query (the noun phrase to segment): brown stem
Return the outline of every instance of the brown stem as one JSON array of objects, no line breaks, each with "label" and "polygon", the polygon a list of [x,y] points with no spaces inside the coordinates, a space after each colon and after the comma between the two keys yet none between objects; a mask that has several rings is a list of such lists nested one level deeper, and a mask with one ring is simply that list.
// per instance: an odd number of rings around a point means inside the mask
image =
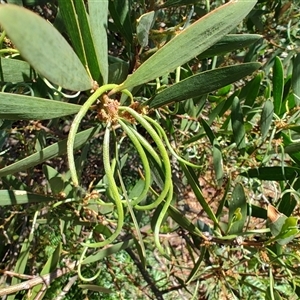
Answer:
[{"label": "brown stem", "polygon": [[55,279],[60,277],[72,271],[72,268],[65,267],[65,268],[56,269],[54,272],[41,276],[37,276],[34,278],[20,283],[12,286],[6,287],[0,289],[0,296],[2,296],[15,293],[19,291],[26,290],[30,289],[39,284],[43,284],[50,287],[51,281],[52,283]]}]

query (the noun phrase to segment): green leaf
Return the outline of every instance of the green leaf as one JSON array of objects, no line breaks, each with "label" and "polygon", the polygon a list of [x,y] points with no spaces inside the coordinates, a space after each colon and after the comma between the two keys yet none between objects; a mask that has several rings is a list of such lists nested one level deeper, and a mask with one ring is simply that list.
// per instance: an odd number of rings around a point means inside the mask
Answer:
[{"label": "green leaf", "polygon": [[165,3],[159,6],[161,8],[173,7],[177,6],[181,6],[186,5],[193,4],[197,1],[193,0],[167,0]]},{"label": "green leaf", "polygon": [[[83,65],[88,66],[90,72],[93,79],[101,84],[102,84],[102,80],[100,72],[99,61],[95,49],[95,47],[90,27],[89,18],[86,12],[85,5],[83,0],[71,1],[73,0],[64,0],[59,2],[59,7],[66,27],[71,39],[73,45],[80,58]],[[106,20],[106,18],[98,20],[100,22],[95,24],[94,16],[95,10],[93,12],[93,25],[99,25],[101,21]],[[105,14],[105,4],[102,8],[103,10],[103,14]],[[107,64],[106,64],[106,75],[108,71]],[[99,9],[99,3],[97,3]],[[95,7],[92,5],[93,9]],[[99,18],[102,16],[98,16]],[[106,56],[107,58],[107,51]],[[106,42],[106,36],[105,39]]]},{"label": "green leaf", "polygon": [[[108,82],[112,82],[116,84],[118,84],[124,81],[128,75],[129,65],[128,63],[118,58],[109,56],[108,61],[109,59],[109,69]],[[124,95],[126,94],[121,94]]]},{"label": "green leaf", "polygon": [[213,145],[215,138],[215,136],[208,123],[203,119],[201,119],[201,123],[209,140],[212,145]]},{"label": "green leaf", "polygon": [[215,174],[216,179],[219,186],[222,184],[224,173],[223,169],[223,165],[222,152],[219,144],[216,138],[213,143],[213,162]]},{"label": "green leaf", "polygon": [[130,5],[131,1],[130,0],[116,1],[110,0],[109,3],[109,10],[110,14],[113,19],[114,23],[117,28],[118,32],[120,32],[124,37],[129,44],[133,44],[133,34],[130,15],[131,15],[130,9]]},{"label": "green leaf", "polygon": [[246,47],[257,41],[257,40],[262,38],[262,36],[261,35],[253,34],[229,34],[225,36],[219,41],[214,45],[207,50],[201,53],[197,58],[201,60],[205,58],[211,57],[227,53]]},{"label": "green leaf", "polygon": [[55,169],[50,166],[46,165],[43,165],[42,168],[46,178],[49,183],[52,194],[58,194],[64,190],[65,183],[63,178],[61,174]]},{"label": "green leaf", "polygon": [[293,63],[292,83],[292,86],[295,97],[295,102],[298,106],[300,103],[300,53],[298,53],[295,57]]},{"label": "green leaf", "polygon": [[29,81],[36,77],[36,74],[27,62],[21,60],[8,58],[2,58],[1,56],[0,61],[0,82],[14,82],[12,83]]},{"label": "green leaf", "polygon": [[207,71],[190,77],[177,83],[157,94],[151,99],[144,104],[149,106],[151,108],[157,108],[161,106],[166,105],[172,102],[177,102],[185,100],[191,98],[209,93],[214,91],[238,80],[250,74],[256,70],[261,66],[259,63],[249,63],[225,67]]},{"label": "green leaf", "polygon": [[23,6],[23,0],[8,0],[7,3],[11,4],[20,5],[18,6]]},{"label": "green leaf", "polygon": [[279,234],[276,237],[277,243],[281,245],[285,245],[293,240],[295,237],[299,232],[297,224],[298,222],[298,218],[294,217],[288,217],[285,221],[281,229]]},{"label": "green leaf", "polygon": [[0,190],[0,206],[14,205],[19,204],[17,205],[32,203],[49,202],[55,200],[54,198],[48,197],[41,195],[30,193],[23,190]]},{"label": "green leaf", "polygon": [[82,261],[82,265],[89,264],[99,261],[115,253],[117,253],[124,249],[126,249],[133,246],[135,244],[134,243],[133,239],[130,239],[123,242],[120,242],[110,246],[104,249],[102,249],[93,254],[88,256]]},{"label": "green leaf", "polygon": [[287,218],[287,216],[286,216],[276,209],[273,205],[269,204],[267,208],[268,227],[270,228],[270,231],[273,236],[277,236],[280,232],[284,223]]},{"label": "green leaf", "polygon": [[291,167],[286,167],[276,166],[274,167],[263,167],[249,170],[240,174],[242,176],[248,177],[251,178],[257,178],[261,180],[271,180],[278,181],[294,179],[295,177],[299,177],[300,173],[300,169],[299,168]]},{"label": "green leaf", "polygon": [[227,3],[215,10],[209,13],[188,27],[176,36],[141,65],[132,75],[127,78],[123,84],[114,89],[115,92],[122,89],[134,87],[154,79],[174,70],[178,66],[182,65],[201,53],[213,45],[238,25],[251,10],[257,1],[253,0],[245,0],[243,1],[232,1]]},{"label": "green leaf", "polygon": [[136,27],[137,37],[138,41],[141,46],[142,47],[146,47],[148,44],[149,34],[150,30],[152,27],[154,19],[155,13],[156,12],[152,11],[142,15],[137,21],[137,29]]},{"label": "green leaf", "polygon": [[288,217],[285,215],[279,212],[276,208],[269,204],[268,209],[268,227],[270,228],[271,234],[275,237],[269,241],[272,241],[270,242],[277,241],[279,245],[284,245],[292,241],[299,232],[298,227],[298,218],[294,217]]},{"label": "green leaf", "polygon": [[170,206],[168,209],[168,213],[173,220],[184,229],[188,231],[190,235],[195,235],[199,236],[201,231],[186,217],[176,208],[174,206],[170,205]]},{"label": "green leaf", "polygon": [[240,103],[240,101],[238,97],[234,97],[232,105],[231,119],[232,125],[233,134],[233,138],[239,150],[243,149],[246,147],[245,140],[245,131],[243,115],[242,109]]},{"label": "green leaf", "polygon": [[83,65],[87,65],[87,61],[86,57],[82,38],[79,24],[75,7],[73,1],[67,0],[58,0],[59,8],[59,13],[62,19],[68,35],[71,41],[73,48],[80,60]]},{"label": "green leaf", "polygon": [[263,72],[261,72],[258,74],[249,82],[243,87],[239,95],[240,100],[241,99],[245,98],[245,102],[244,105],[246,106],[253,107],[254,104],[257,96],[260,89],[260,85],[263,78]]},{"label": "green leaf", "polygon": [[234,189],[232,194],[232,198],[229,202],[228,200],[229,212],[229,229],[228,233],[231,234],[238,234],[242,232],[247,216],[247,202],[244,190],[242,185],[241,184],[237,184]]},{"label": "green leaf", "polygon": [[196,175],[192,168],[187,166],[180,162],[179,162],[184,173],[187,178],[190,185],[196,197],[203,209],[207,214],[210,219],[217,225],[218,221],[214,213],[209,205],[205,199],[203,195]]},{"label": "green leaf", "polygon": [[22,57],[30,63],[37,72],[48,79],[52,82],[67,89],[77,91],[84,90],[88,90],[93,87],[92,82],[85,69],[71,47],[55,28],[48,22],[34,13],[21,7],[7,4],[8,5],[0,5],[0,22],[6,32],[21,53]]},{"label": "green leaf", "polygon": [[279,291],[277,291],[273,289],[271,291],[271,287],[269,285],[268,288],[266,292],[265,298],[263,299],[268,300],[282,300],[282,298],[278,292]]},{"label": "green leaf", "polygon": [[188,277],[186,281],[186,284],[188,284],[194,280],[195,278],[200,272],[202,265],[202,263],[204,259],[206,251],[206,247],[201,247],[201,251],[196,263],[195,264]]},{"label": "green leaf", "polygon": [[284,84],[284,73],[283,66],[281,60],[278,56],[276,56],[274,61],[273,74],[273,80],[272,78],[273,84],[273,90],[274,108],[274,112],[278,115],[280,115],[283,98]]},{"label": "green leaf", "polygon": [[[35,153],[10,165],[0,169],[0,177],[4,176],[25,170],[43,162],[52,158],[65,154],[67,151],[67,139],[66,139],[47,147],[42,150]],[[85,130],[77,134],[75,140],[74,148],[80,147],[88,142],[88,140],[98,133],[102,126],[99,126]]]},{"label": "green leaf", "polygon": [[260,120],[262,139],[264,140],[266,137],[269,131],[270,127],[272,123],[273,118],[274,106],[272,101],[271,100],[267,100],[262,110],[261,120]]},{"label": "green leaf", "polygon": [[[13,270],[16,273],[20,274],[24,274],[27,264],[28,266],[28,262],[30,251],[30,245],[32,241],[32,233],[29,238],[28,240],[27,238],[22,242],[22,246],[20,251],[18,257],[17,261]],[[12,279],[10,284],[13,286],[21,282],[21,279],[17,278],[19,277],[14,276]],[[15,299],[15,294],[11,295],[10,295],[5,299],[9,300],[11,300]]]},{"label": "green leaf", "polygon": [[[279,201],[278,208],[279,211],[283,213],[287,216],[290,216],[294,211],[297,205],[297,201],[294,196],[293,193],[289,192],[285,192],[284,194]],[[298,178],[296,182],[297,186],[297,188],[294,184],[293,188],[296,190],[298,190],[300,182]],[[290,185],[288,182],[285,190],[289,189]]]},{"label": "green leaf", "polygon": [[[97,58],[98,63],[103,81],[103,85],[108,83],[108,76],[109,72],[108,63],[108,59],[107,30],[108,8],[108,0],[88,0],[88,6],[89,10],[91,33],[94,46]],[[114,83],[116,81],[111,81]]]},{"label": "green leaf", "polygon": [[4,93],[0,92],[0,105],[1,109],[0,114],[0,118],[4,119],[17,120],[31,120],[36,119],[41,120],[57,118],[77,113],[81,106],[79,105],[47,99],[35,97],[25,96],[16,94]]},{"label": "green leaf", "polygon": [[91,291],[103,293],[110,293],[114,292],[110,289],[96,285],[90,284],[80,284],[77,286],[83,289],[86,289]]},{"label": "green leaf", "polygon": [[284,148],[284,152],[289,154],[290,157],[299,165],[300,165],[300,143],[296,142],[293,142],[289,136],[282,132],[281,131],[281,135],[283,139]]}]

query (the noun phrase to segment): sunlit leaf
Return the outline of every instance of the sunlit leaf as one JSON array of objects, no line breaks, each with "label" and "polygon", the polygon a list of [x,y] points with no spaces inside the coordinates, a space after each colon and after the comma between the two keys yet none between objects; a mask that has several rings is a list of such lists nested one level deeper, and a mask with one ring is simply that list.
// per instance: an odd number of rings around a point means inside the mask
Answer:
[{"label": "sunlit leaf", "polygon": [[156,108],[173,102],[177,102],[185,100],[191,98],[195,97],[195,95],[200,96],[214,91],[238,80],[239,80],[257,70],[261,65],[258,63],[247,63],[238,65],[225,67],[207,71],[190,77],[177,83],[155,95],[154,97],[145,103],[145,105],[148,105],[152,108]]},{"label": "sunlit leaf", "polygon": [[34,119],[41,120],[57,118],[77,113],[81,106],[74,104],[47,99],[35,97],[0,92],[0,118],[4,119],[17,120],[32,120]]},{"label": "sunlit leaf", "polygon": [[120,90],[140,85],[174,70],[178,66],[182,65],[188,61],[201,53],[213,45],[224,36],[239,24],[254,6],[256,2],[255,0],[246,0],[244,1],[230,1],[217,9],[209,13],[185,29],[159,50],[145,62],[130,76],[126,79],[124,83],[117,87],[114,91]]},{"label": "sunlit leaf", "polygon": [[48,22],[34,13],[21,7],[7,4],[8,5],[0,5],[0,22],[10,38],[20,52],[23,58],[30,63],[37,72],[52,82],[67,89],[76,91],[83,90],[88,90],[92,88],[92,82],[85,69],[71,47],[56,29]]},{"label": "sunlit leaf", "polygon": [[[89,0],[88,3],[90,24],[90,28],[93,42],[101,74],[103,80],[103,84],[108,84],[108,76],[109,72],[108,63],[108,56],[107,33],[108,8],[108,0]],[[110,82],[116,83],[114,80]]]},{"label": "sunlit leaf", "polygon": [[15,191],[7,190],[0,190],[0,205],[3,206],[21,204],[36,203],[45,202],[49,202],[55,200],[51,197],[45,196],[27,192],[28,191],[20,190],[13,190]]}]

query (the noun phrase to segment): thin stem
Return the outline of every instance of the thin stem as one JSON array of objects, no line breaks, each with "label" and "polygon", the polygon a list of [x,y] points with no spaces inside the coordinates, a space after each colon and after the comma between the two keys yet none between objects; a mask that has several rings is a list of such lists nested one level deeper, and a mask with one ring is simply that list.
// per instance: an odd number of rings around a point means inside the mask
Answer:
[{"label": "thin stem", "polygon": [[74,153],[74,147],[75,137],[78,130],[80,124],[83,118],[86,114],[90,107],[103,93],[116,87],[118,85],[114,84],[109,84],[101,87],[94,92],[82,106],[81,108],[75,117],[70,129],[70,130],[67,143],[67,154],[69,165],[71,176],[71,178],[75,187],[78,187],[79,183],[75,164]]},{"label": "thin stem", "polygon": [[165,176],[165,180],[163,189],[158,197],[153,203],[146,205],[141,206],[136,204],[135,209],[142,210],[149,210],[154,208],[158,206],[164,199],[167,195],[171,185],[172,185],[172,181],[171,166],[168,154],[162,141],[159,136],[153,128],[148,122],[145,118],[131,108],[127,107],[120,106],[118,110],[122,110],[126,111],[132,115],[146,130],[149,133],[156,144],[161,155],[164,168]]},{"label": "thin stem", "polygon": [[118,216],[117,227],[114,233],[102,242],[96,243],[83,243],[82,245],[86,247],[95,248],[102,247],[111,243],[117,238],[121,231],[123,226],[124,220],[124,214],[122,202],[116,183],[114,178],[114,174],[113,169],[110,163],[110,134],[111,124],[109,123],[106,128],[104,136],[103,145],[103,159],[104,169],[108,183],[108,192],[111,196],[115,203]]},{"label": "thin stem", "polygon": [[140,157],[143,165],[144,171],[144,186],[143,190],[139,196],[135,199],[130,202],[131,206],[135,206],[145,198],[149,190],[151,183],[151,171],[148,159],[144,150],[140,142],[133,132],[134,132],[126,123],[119,119],[119,123],[124,131],[125,131],[132,142]]}]

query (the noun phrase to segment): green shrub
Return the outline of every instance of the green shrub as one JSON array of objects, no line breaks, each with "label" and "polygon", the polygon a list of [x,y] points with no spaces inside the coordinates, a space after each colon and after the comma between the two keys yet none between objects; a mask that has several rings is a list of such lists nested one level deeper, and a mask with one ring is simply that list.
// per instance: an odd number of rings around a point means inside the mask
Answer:
[{"label": "green shrub", "polygon": [[[67,290],[65,297],[101,297],[107,299],[144,299],[153,295],[158,299],[174,299],[177,290],[191,298],[277,299],[299,295],[297,272],[298,259],[293,246],[297,245],[298,227],[294,212],[298,205],[299,150],[298,133],[299,73],[297,47],[290,50],[285,61],[281,57],[284,53],[272,50],[270,59],[263,65],[259,62],[268,50],[268,46],[258,31],[265,35],[264,28],[273,17],[278,25],[294,7],[284,4],[250,0],[202,5],[189,1],[167,1],[163,4],[125,1],[80,1],[60,0],[55,3],[32,3],[57,14],[52,24],[31,11],[15,5],[0,5],[1,43],[1,63],[0,122],[1,180],[0,201],[4,241],[1,246],[1,255],[14,273],[31,274],[35,268],[47,283],[54,282],[47,291],[42,281],[30,281],[25,289],[16,275],[11,281],[12,291],[2,288],[4,295],[30,288],[29,299],[52,299]],[[297,24],[291,19],[286,40],[280,39],[282,48],[297,43]],[[19,247],[16,258],[8,259],[9,245]],[[13,137],[21,146],[14,152],[7,148]],[[195,221],[190,210],[194,204],[196,212]],[[240,23],[246,18],[247,29]],[[237,63],[235,58],[244,59],[244,63]],[[78,277],[70,277],[74,271]]]}]

